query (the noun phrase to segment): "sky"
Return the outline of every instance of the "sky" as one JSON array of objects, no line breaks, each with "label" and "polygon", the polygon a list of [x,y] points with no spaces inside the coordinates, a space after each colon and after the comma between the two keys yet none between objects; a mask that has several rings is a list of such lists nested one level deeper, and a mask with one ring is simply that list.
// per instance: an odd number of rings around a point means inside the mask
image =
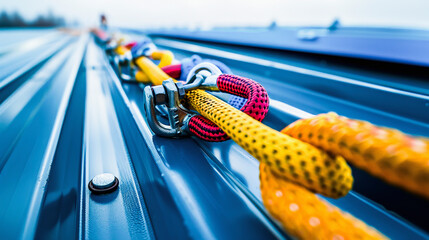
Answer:
[{"label": "sky", "polygon": [[105,13],[111,26],[136,28],[185,27],[194,28],[205,28],[229,26],[267,26],[273,21],[282,26],[328,26],[333,20],[338,18],[343,26],[365,26],[411,28],[429,29],[429,0],[210,0],[102,0],[0,0],[0,10],[17,11],[30,21],[40,14],[46,14],[50,10],[56,15],[63,16],[69,22],[77,21],[86,26],[94,26],[98,24],[100,13]]}]

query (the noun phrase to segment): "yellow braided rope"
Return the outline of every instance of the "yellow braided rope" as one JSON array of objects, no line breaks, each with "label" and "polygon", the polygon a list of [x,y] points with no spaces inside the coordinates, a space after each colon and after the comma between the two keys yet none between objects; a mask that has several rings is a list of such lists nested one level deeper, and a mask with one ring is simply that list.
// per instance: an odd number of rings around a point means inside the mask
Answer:
[{"label": "yellow braided rope", "polygon": [[429,140],[422,138],[415,138],[408,136],[397,130],[375,126],[368,122],[353,120],[338,115],[334,113],[321,114],[311,118],[298,120],[281,131],[284,133],[325,150],[343,156],[348,161],[355,165],[388,182],[404,188],[413,192],[429,198]]},{"label": "yellow braided rope", "polygon": [[223,130],[238,144],[260,161],[269,165],[276,174],[326,196],[336,198],[346,195],[352,186],[353,181],[351,170],[342,157],[333,157],[322,150],[272,129],[210,94],[202,90],[193,90],[186,93],[186,100],[191,106],[194,109],[217,125]]},{"label": "yellow braided rope", "polygon": [[[191,106],[201,114],[215,123],[221,128],[236,142],[260,161],[263,161],[272,166],[279,174],[312,190],[331,197],[337,198],[346,195],[351,188],[353,181],[350,168],[341,157],[332,157],[324,152],[310,145],[282,134],[268,127],[244,113],[234,108],[228,104],[201,90],[195,90],[187,93],[187,99]],[[148,59],[140,58],[137,63],[141,69],[147,72],[154,85],[158,85],[170,77]]]}]

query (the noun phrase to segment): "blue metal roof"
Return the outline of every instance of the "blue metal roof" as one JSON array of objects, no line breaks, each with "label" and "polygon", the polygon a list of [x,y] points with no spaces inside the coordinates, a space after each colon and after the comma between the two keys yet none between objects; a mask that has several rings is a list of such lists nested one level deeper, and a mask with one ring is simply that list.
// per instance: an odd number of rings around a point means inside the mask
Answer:
[{"label": "blue metal roof", "polygon": [[349,27],[343,27],[332,29],[318,27],[310,28],[277,27],[275,28],[240,28],[234,29],[228,28],[224,29],[198,30],[176,29],[156,30],[148,31],[151,35],[156,36],[173,37],[187,39],[243,45],[255,47],[261,47],[323,54],[339,56],[343,56],[395,62],[425,66],[429,66],[429,61],[425,54],[429,51],[428,43],[429,41],[429,32],[424,30],[400,29],[365,28]]},{"label": "blue metal roof", "polygon": [[[259,190],[258,161],[232,141],[212,143],[192,138],[171,139],[155,136],[144,119],[143,96],[142,85],[120,82],[103,52],[88,35],[75,36],[54,30],[27,31],[0,31],[9,41],[2,39],[0,62],[0,180],[0,235],[5,239],[66,239],[70,238],[113,239],[188,239],[228,239],[247,238],[251,239],[290,238],[264,210]],[[332,110],[348,117],[367,120],[376,124],[396,128],[411,134],[429,136],[429,96],[425,93],[429,84],[415,85],[416,91],[409,91],[384,84],[391,79],[380,77],[359,77],[359,72],[333,72],[328,69],[290,62],[286,57],[266,55],[263,59],[260,53],[179,40],[159,38],[153,40],[160,47],[173,51],[178,60],[195,53],[223,61],[237,74],[255,79],[266,88],[271,99],[270,111],[264,123],[276,129],[280,129],[299,118]],[[426,218],[429,212],[427,201],[383,182],[358,169],[353,169],[355,180],[354,191],[339,200],[327,200],[373,226],[387,236],[396,239],[427,239],[428,224]],[[107,195],[93,195],[87,187],[89,181],[96,175],[105,172],[113,173],[120,181],[119,190]]]}]

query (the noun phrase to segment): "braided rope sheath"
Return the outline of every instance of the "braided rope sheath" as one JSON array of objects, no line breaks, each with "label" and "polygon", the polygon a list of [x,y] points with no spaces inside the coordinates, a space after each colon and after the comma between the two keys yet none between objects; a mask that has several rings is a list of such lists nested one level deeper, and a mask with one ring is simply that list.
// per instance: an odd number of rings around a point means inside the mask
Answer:
[{"label": "braided rope sheath", "polygon": [[375,126],[368,122],[353,120],[338,115],[334,113],[321,114],[311,118],[298,120],[285,128],[282,132],[330,152],[341,155],[353,164],[388,182],[404,188],[413,192],[429,198],[429,139],[424,139],[412,138],[399,131]]},{"label": "braided rope sheath", "polygon": [[[268,111],[269,99],[265,89],[258,83],[250,79],[228,74],[222,74],[217,79],[217,85],[220,91],[229,93],[240,96],[248,100],[240,110],[259,121],[263,120]],[[202,139],[208,141],[214,141],[218,142],[228,140],[229,138],[227,134],[215,124],[201,116],[195,116],[190,119],[188,126],[190,132]]]},{"label": "braided rope sheath", "polygon": [[198,115],[193,117],[189,120],[188,127],[190,132],[197,137],[206,141],[216,142],[220,142],[225,141],[230,139],[230,137],[221,129],[214,123],[206,118],[200,115]]},{"label": "braided rope sheath", "polygon": [[270,128],[212,95],[202,90],[197,89],[187,92],[185,99],[188,104],[202,115],[212,121],[223,130],[237,143],[257,159],[269,165],[276,174],[302,186],[329,197],[337,198],[346,195],[352,186],[353,180],[350,168],[342,157],[333,157],[322,150]]},{"label": "braided rope sheath", "polygon": [[347,213],[343,212],[339,209],[305,189],[291,182],[278,177],[270,169],[266,164],[260,162],[260,183],[262,199],[265,207],[272,216],[281,223],[285,230],[289,233],[300,239],[387,239],[386,237],[360,220]]},{"label": "braided rope sheath", "polygon": [[240,109],[246,104],[247,100],[248,99],[237,96],[233,96],[229,99],[228,103],[232,106],[238,109]]},{"label": "braided rope sheath", "polygon": [[258,121],[262,121],[268,111],[269,101],[268,95],[266,91],[261,84],[250,79],[238,76],[226,74],[222,74],[217,79],[217,85],[220,91],[230,93],[247,99],[246,103],[241,109],[241,111],[246,113],[251,116]]}]

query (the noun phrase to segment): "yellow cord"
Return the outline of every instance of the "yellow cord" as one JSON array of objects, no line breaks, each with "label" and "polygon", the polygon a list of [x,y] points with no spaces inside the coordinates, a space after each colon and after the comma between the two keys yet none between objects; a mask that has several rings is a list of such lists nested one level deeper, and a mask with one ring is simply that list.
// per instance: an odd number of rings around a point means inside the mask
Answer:
[{"label": "yellow cord", "polygon": [[116,52],[116,54],[120,55],[124,55],[125,53],[129,51],[129,49],[128,49],[122,45],[118,45],[120,46],[116,47],[114,51]]},{"label": "yellow cord", "polygon": [[223,130],[238,144],[260,161],[269,165],[276,174],[326,196],[336,198],[346,195],[352,187],[353,179],[350,168],[342,157],[334,157],[319,149],[308,144],[272,129],[210,94],[202,90],[193,90],[186,93],[186,99],[193,109],[216,124]]},{"label": "yellow cord", "polygon": [[[151,54],[151,58],[155,60],[160,60],[160,62],[157,66],[151,62],[147,57],[141,57],[135,62],[141,70],[137,72],[135,77],[138,82],[145,83],[151,83],[151,82],[155,85],[159,85],[165,80],[171,78],[160,69],[165,66],[171,65],[174,59],[174,55],[169,51],[156,51]],[[145,58],[147,60],[139,60],[141,58]],[[151,81],[151,79],[154,80],[155,81]],[[156,82],[157,84],[153,83]]]},{"label": "yellow cord", "polygon": [[[163,81],[171,78],[171,77],[167,75],[164,71],[152,62],[149,58],[145,57],[141,57],[135,60],[136,64],[140,69],[142,73],[146,74],[148,78],[153,85],[161,85]],[[142,75],[138,78],[142,78],[143,75]]]},{"label": "yellow cord", "polygon": [[[151,57],[155,60],[161,60],[157,67],[149,58],[145,57],[141,57],[136,60],[136,63],[140,70],[136,72],[135,79],[136,77],[136,81],[147,84],[152,82],[155,85],[160,85],[165,80],[171,78],[159,68],[166,66],[171,65],[174,59],[174,55],[169,51],[156,51],[151,54]],[[123,55],[130,50],[125,47],[121,45],[115,48],[115,52],[119,55]]]},{"label": "yellow cord", "polygon": [[368,122],[353,120],[338,115],[334,113],[322,114],[308,119],[301,119],[286,127],[282,132],[325,150],[342,156],[355,165],[390,183],[400,186],[408,190],[429,198],[429,140],[410,137],[397,130],[379,127],[375,126]]},{"label": "yellow cord", "polygon": [[160,68],[171,65],[174,59],[174,56],[172,52],[168,51],[155,51],[151,54],[151,58],[155,60],[160,60],[158,67]]},{"label": "yellow cord", "polygon": [[[188,92],[187,97],[188,102],[201,114],[215,123],[221,128],[236,142],[259,160],[267,163],[279,174],[312,190],[323,194],[327,196],[337,198],[346,195],[352,186],[353,180],[351,174],[351,170],[342,157],[333,157],[326,153],[310,145],[289,137],[270,128],[213,96],[201,90],[196,90]],[[154,85],[160,85],[165,80],[171,78],[149,59],[143,57],[136,60],[136,64],[148,75],[148,77]],[[212,105],[208,105],[209,100]],[[246,129],[241,129],[244,125]],[[228,116],[224,116],[227,112]]]},{"label": "yellow cord", "polygon": [[349,214],[342,211],[304,188],[278,177],[266,164],[261,162],[260,165],[260,172],[261,192],[264,205],[268,211],[274,218],[280,222],[287,232],[301,239],[386,239],[386,237],[373,228],[368,226],[363,222]]},{"label": "yellow cord", "polygon": [[149,77],[144,73],[140,70],[138,70],[135,75],[136,81],[140,82],[141,83],[149,84],[152,83]]},{"label": "yellow cord", "polygon": [[[326,153],[312,146],[274,130],[268,127],[244,113],[234,108],[228,104],[201,90],[196,90],[188,92],[187,99],[191,106],[201,114],[215,123],[222,129],[237,143],[259,160],[267,163],[280,175],[322,194],[336,198],[346,195],[352,186],[353,180],[351,174],[351,170],[342,157],[332,157]],[[146,58],[139,58],[136,62],[139,67],[147,73],[149,78],[154,85],[158,85],[170,77],[148,59]]]}]

